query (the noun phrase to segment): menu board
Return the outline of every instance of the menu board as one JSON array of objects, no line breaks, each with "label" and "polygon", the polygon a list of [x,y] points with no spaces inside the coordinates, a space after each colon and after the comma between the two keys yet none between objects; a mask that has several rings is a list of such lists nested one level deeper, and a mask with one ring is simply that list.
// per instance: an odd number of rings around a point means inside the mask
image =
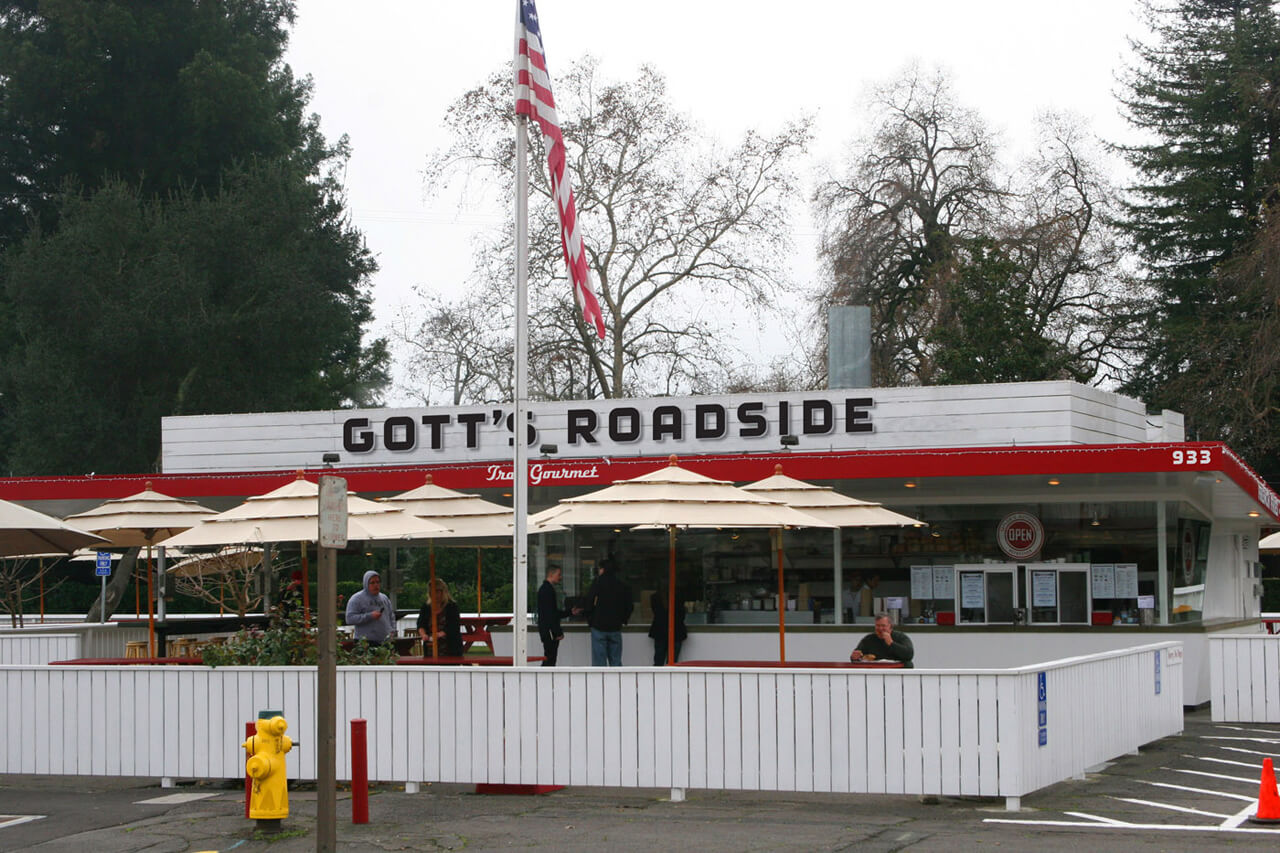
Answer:
[{"label": "menu board", "polygon": [[1115,590],[1115,566],[1111,564],[1093,564],[1091,568],[1091,590],[1093,599],[1112,599],[1116,597]]},{"label": "menu board", "polygon": [[962,572],[960,579],[961,608],[985,608],[985,575],[981,572]]},{"label": "menu board", "polygon": [[1053,570],[1037,570],[1032,572],[1032,607],[1056,607],[1057,577],[1057,572]]},{"label": "menu board", "polygon": [[1132,563],[1115,564],[1115,597],[1122,599],[1133,599],[1138,597],[1138,574],[1137,565]]},{"label": "menu board", "polygon": [[954,566],[933,566],[933,598],[939,600],[955,600],[955,575]]},{"label": "menu board", "polygon": [[934,598],[933,566],[910,566],[911,589],[910,598],[917,600],[930,600]]}]

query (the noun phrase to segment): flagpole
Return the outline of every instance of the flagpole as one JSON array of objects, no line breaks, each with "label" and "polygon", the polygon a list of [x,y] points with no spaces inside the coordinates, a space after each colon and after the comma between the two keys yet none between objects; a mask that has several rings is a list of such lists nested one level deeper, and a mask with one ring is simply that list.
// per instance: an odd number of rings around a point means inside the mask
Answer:
[{"label": "flagpole", "polygon": [[526,666],[528,662],[527,649],[527,604],[528,558],[527,526],[528,512],[527,379],[527,298],[528,222],[527,117],[519,114],[516,121],[516,173],[515,196],[516,266],[514,408],[512,428],[513,460],[513,507],[514,519],[513,554],[513,666]]}]

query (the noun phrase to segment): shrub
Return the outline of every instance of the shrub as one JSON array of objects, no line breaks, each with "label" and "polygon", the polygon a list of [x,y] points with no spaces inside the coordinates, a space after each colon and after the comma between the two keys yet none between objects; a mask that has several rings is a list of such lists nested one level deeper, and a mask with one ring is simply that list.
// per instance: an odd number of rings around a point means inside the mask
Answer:
[{"label": "shrub", "polygon": [[[317,631],[305,617],[298,590],[290,587],[271,611],[267,628],[244,628],[223,644],[206,647],[202,653],[204,663],[210,666],[315,666],[318,660]],[[364,641],[358,641],[349,649],[338,645],[337,660],[338,665],[388,665],[395,663],[396,655],[393,644],[374,646]]]}]

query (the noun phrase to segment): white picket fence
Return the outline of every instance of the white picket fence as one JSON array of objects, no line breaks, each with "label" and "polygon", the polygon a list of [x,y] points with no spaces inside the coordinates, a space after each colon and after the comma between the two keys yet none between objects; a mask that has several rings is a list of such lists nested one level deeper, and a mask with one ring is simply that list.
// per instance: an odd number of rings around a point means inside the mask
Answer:
[{"label": "white picket fence", "polygon": [[[350,778],[347,719],[369,720],[370,779],[413,784],[424,781],[688,789],[720,789],[1000,796],[1014,809],[1024,795],[1182,729],[1181,674],[1179,643],[1162,643],[1008,670],[718,670],[686,668],[546,669],[376,667],[338,671],[339,778]],[[263,709],[282,711],[300,748],[289,758],[292,778],[316,778],[314,668],[101,667],[0,667],[0,772],[186,778],[234,778],[243,775],[243,726]],[[1040,720],[1039,676],[1045,680],[1045,721]]]},{"label": "white picket fence", "polygon": [[1280,635],[1258,634],[1213,635],[1209,639],[1209,663],[1211,675],[1211,716],[1214,721],[1270,723],[1280,722]]}]

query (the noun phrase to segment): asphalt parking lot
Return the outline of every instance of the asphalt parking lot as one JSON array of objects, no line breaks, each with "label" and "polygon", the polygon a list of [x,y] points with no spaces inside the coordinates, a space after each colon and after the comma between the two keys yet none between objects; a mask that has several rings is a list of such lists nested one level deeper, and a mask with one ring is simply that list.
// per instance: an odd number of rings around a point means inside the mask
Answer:
[{"label": "asphalt parking lot", "polygon": [[[340,795],[338,835],[341,850],[636,850],[696,848],[703,851],[814,850],[949,852],[985,847],[1066,851],[1184,850],[1208,847],[1258,850],[1280,847],[1280,827],[1257,827],[1245,819],[1256,810],[1262,759],[1280,754],[1280,726],[1212,724],[1206,710],[1188,714],[1185,733],[1145,746],[1137,756],[1124,756],[1087,774],[1025,797],[1020,813],[1005,812],[1004,800],[944,797],[925,803],[919,797],[690,791],[686,802],[670,803],[665,790],[566,789],[538,796],[480,796],[464,785],[428,785],[414,795],[389,785],[377,786],[370,803],[370,824],[352,826],[347,795]],[[270,841],[255,834],[255,824],[243,818],[243,793],[231,783],[197,783],[161,790],[154,780],[0,776],[0,850],[73,851],[220,851],[289,853],[314,850],[315,795],[304,786],[294,790],[283,834]]]}]

